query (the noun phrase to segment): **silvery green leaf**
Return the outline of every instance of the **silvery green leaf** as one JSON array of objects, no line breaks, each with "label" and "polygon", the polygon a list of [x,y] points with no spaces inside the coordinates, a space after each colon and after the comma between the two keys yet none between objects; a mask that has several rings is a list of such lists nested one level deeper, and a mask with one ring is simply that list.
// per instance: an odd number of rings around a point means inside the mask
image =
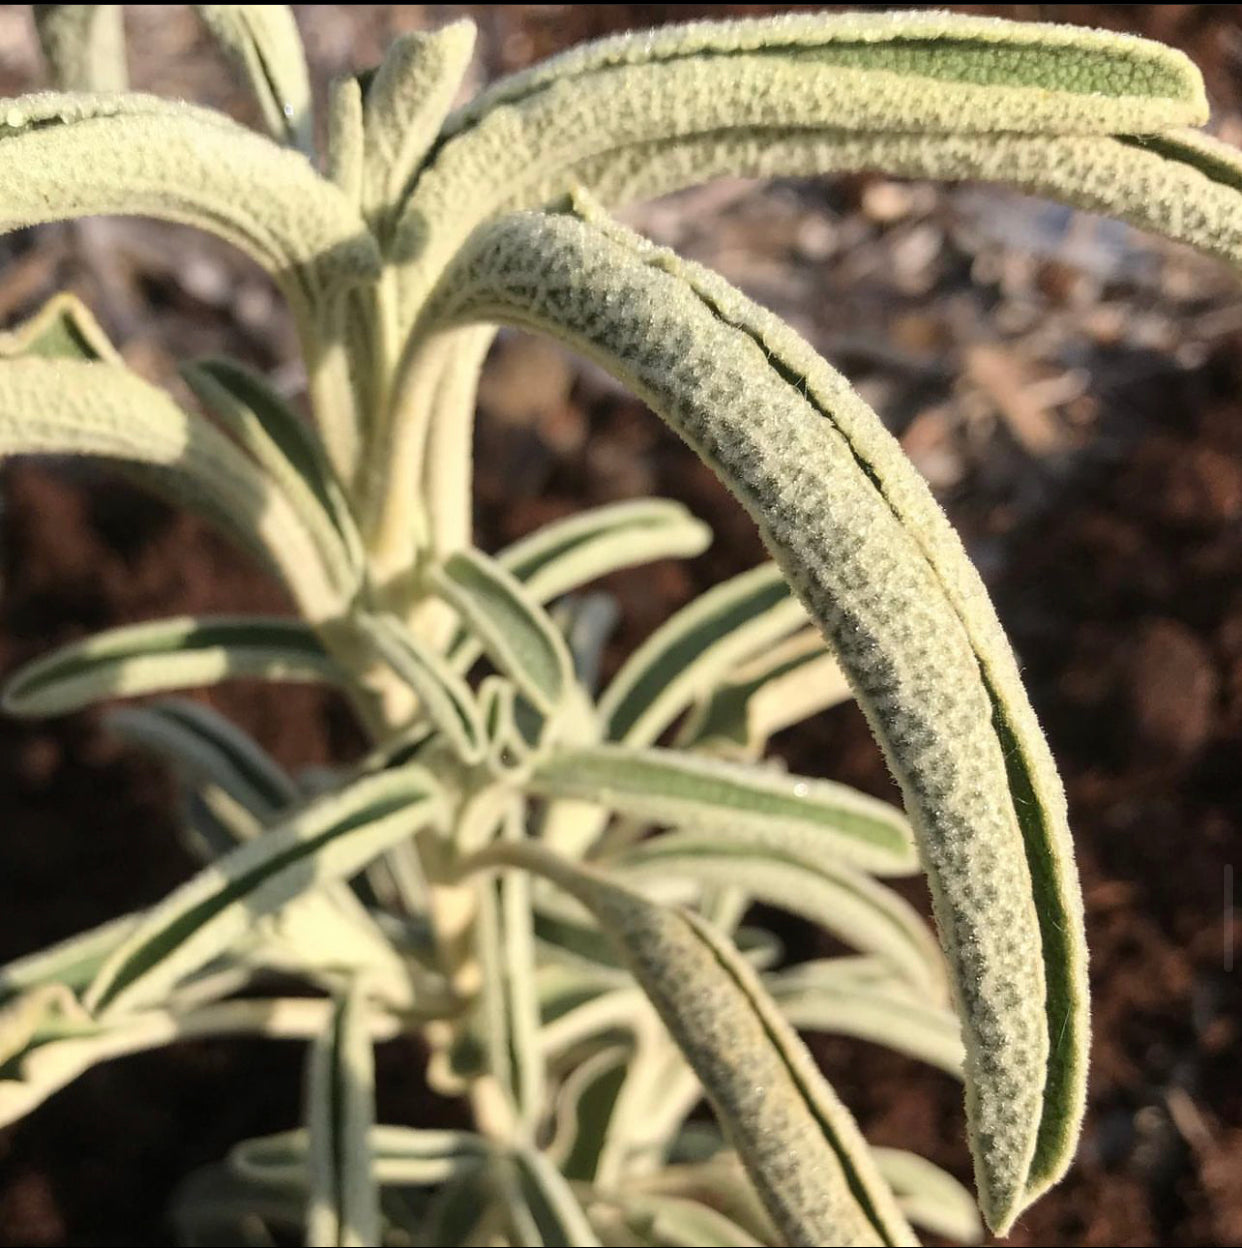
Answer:
[{"label": "silvery green leaf", "polygon": [[967,1109],[982,1206],[993,1228],[1002,1230],[1069,1165],[1083,1106],[1088,1018],[1082,910],[1060,783],[986,592],[943,514],[894,440],[845,382],[791,331],[710,273],[604,225],[593,231],[570,219],[520,216],[481,232],[454,276],[451,319],[517,322],[551,331],[599,358],[693,444],[750,511],[799,596],[824,631],[900,782],[930,880],[937,918],[963,1016],[967,1055]]},{"label": "silvery green leaf", "polygon": [[635,1194],[619,1198],[620,1211],[627,1225],[642,1238],[642,1243],[679,1248],[761,1248],[762,1241],[718,1211],[700,1202],[675,1196],[648,1194]]},{"label": "silvery green leaf", "polygon": [[[615,189],[614,168],[650,160],[652,145],[664,145],[665,191],[706,179],[692,148],[704,135],[737,148],[748,138],[758,147],[789,130],[817,135],[963,133],[978,148],[1004,146],[983,141],[983,135],[1152,133],[1207,120],[1206,100],[1199,75],[1188,59],[1161,45],[1101,32],[937,14],[851,14],[700,24],[589,45],[494,88],[448,123],[449,136],[422,177],[403,217],[404,251],[416,257],[406,281],[414,307],[471,229],[499,211],[548,204],[578,184],[602,194]],[[730,171],[743,176],[756,172],[742,163]]]},{"label": "silvery green leaf", "polygon": [[0,232],[47,222],[113,214],[148,216],[202,228],[243,249],[274,276],[298,311],[340,289],[374,278],[379,264],[375,245],[356,209],[298,153],[283,149],[212,111],[139,94],[91,95],[43,93],[9,101],[0,114]]},{"label": "silvery green leaf", "polygon": [[517,1184],[524,1209],[517,1211],[529,1215],[518,1219],[520,1243],[531,1248],[600,1248],[600,1242],[567,1180],[543,1153],[532,1148],[522,1148],[512,1152],[512,1163],[517,1173]]},{"label": "silvery green leaf", "polygon": [[343,561],[357,570],[366,559],[351,511],[321,441],[310,426],[288,407],[260,376],[230,360],[206,359],[181,367],[182,376],[211,413],[281,487],[315,536],[326,558]]},{"label": "silvery green leaf", "polygon": [[66,645],[26,664],[8,678],[3,691],[3,708],[8,714],[26,717],[66,714],[108,698],[131,697],[183,688],[212,685],[226,679],[251,678],[280,681],[343,683],[344,672],[306,625],[293,619],[255,616],[207,616],[166,619],[105,630]]},{"label": "silvery green leaf", "polygon": [[80,92],[121,92],[127,90],[128,80],[122,10],[122,5],[56,5],[32,5],[38,35],[55,84],[60,90]]},{"label": "silvery green leaf", "polygon": [[364,171],[364,121],[362,84],[358,77],[350,75],[333,81],[330,85],[328,101],[326,171],[329,179],[351,203],[361,206]]},{"label": "silvery green leaf", "polygon": [[759,758],[772,735],[854,696],[838,663],[826,649],[818,630],[806,629],[742,665],[698,702],[676,735],[677,748],[728,752],[751,758]]},{"label": "silvery green leaf", "polygon": [[313,887],[353,876],[375,856],[441,816],[441,799],[436,781],[422,769],[409,767],[363,778],[292,813],[259,836],[210,865],[147,912],[141,924],[113,954],[90,986],[84,1002],[98,1017],[114,1017],[159,999],[167,989],[244,937],[258,917],[273,912]]},{"label": "silvery green leaf", "polygon": [[971,1244],[981,1242],[984,1232],[972,1194],[957,1180],[939,1167],[916,1154],[900,1149],[873,1147],[872,1151],[878,1167],[892,1187],[899,1203],[909,1220],[937,1235],[953,1241]]},{"label": "silvery green leaf", "polygon": [[260,817],[269,817],[297,802],[301,794],[292,779],[256,742],[224,716],[202,704],[179,699],[167,699],[153,705],[139,708],[116,708],[108,718],[109,729],[123,739],[161,755],[175,767],[184,781],[193,786],[206,783],[218,786],[249,811]]},{"label": "silvery green leaf", "polygon": [[356,616],[354,623],[398,676],[417,694],[420,711],[451,745],[462,761],[471,764],[479,762],[487,750],[487,733],[482,712],[471,688],[440,656],[391,615]]},{"label": "silvery green leaf", "polygon": [[75,992],[86,987],[104,961],[138,923],[141,916],[136,913],[114,919],[34,953],[16,959],[0,967],[0,1004],[5,1003],[21,992],[40,985],[59,984]]},{"label": "silvery green leaf", "polygon": [[183,411],[166,395],[121,366],[99,362],[23,358],[0,362],[0,454],[82,454],[122,461],[131,473],[211,520],[279,573],[310,620],[335,616],[353,587],[341,584],[281,489],[233,443],[205,419]]},{"label": "silvery green leaf", "polygon": [[247,78],[257,100],[269,132],[278,139],[307,153],[312,150],[313,126],[311,92],[301,40],[291,7],[266,3],[262,5],[195,5],[199,15]]},{"label": "silvery green leaf", "polygon": [[596,507],[546,525],[498,553],[497,561],[519,579],[534,599],[543,604],[617,570],[661,559],[695,557],[709,547],[712,531],[679,503],[661,499],[636,499]]},{"label": "silvery green leaf", "polygon": [[[371,1128],[369,1145],[375,1182],[381,1185],[412,1186],[437,1186],[458,1175],[479,1168],[489,1157],[489,1145],[481,1136],[469,1131],[417,1129],[399,1126],[376,1125]],[[306,1186],[309,1139],[306,1130],[294,1130],[248,1140],[233,1147],[228,1156],[228,1165],[242,1178],[267,1185]]]},{"label": "silvery green leaf", "polygon": [[[594,802],[621,815],[645,823],[710,833],[720,844],[735,843],[754,851],[792,849],[804,857],[820,855],[880,874],[908,874],[917,866],[911,831],[898,809],[841,784],[785,773],[769,767],[704,758],[658,748],[639,750],[613,744],[577,749],[559,749],[537,764],[528,782],[529,790],[541,796]],[[650,844],[660,853],[658,838]]]},{"label": "silvery green leaf", "polygon": [[736,886],[756,901],[799,915],[861,952],[881,955],[905,980],[938,1000],[945,996],[943,959],[927,926],[916,910],[893,890],[827,856],[774,846],[748,847],[744,844],[717,844],[712,834],[670,833],[653,839],[612,864],[633,887],[653,896],[670,896],[669,889],[685,879],[710,888]]},{"label": "silvery green leaf", "polygon": [[610,1118],[633,1055],[631,1047],[625,1043],[606,1043],[581,1060],[562,1076],[554,1096],[553,1131],[547,1150],[549,1156],[567,1178],[578,1181],[591,1181],[594,1177]]},{"label": "silvery green leaf", "polygon": [[72,294],[62,292],[53,296],[30,318],[13,329],[0,334],[0,360],[29,356],[120,363],[120,357],[88,308]]},{"label": "silvery green leaf", "polygon": [[310,1046],[306,1079],[307,1160],[308,1164],[307,1243],[314,1248],[366,1248],[379,1243],[381,1227],[378,1195],[373,1174],[371,1134],[374,1123],[374,1056],[367,1021],[368,1008],[362,984],[357,984],[337,1000],[329,1024]]},{"label": "silvery green leaf", "polygon": [[[112,1021],[97,1021],[77,1034],[40,1039],[0,1068],[0,1126],[7,1125],[28,1113],[55,1092],[98,1063],[179,1041],[233,1034],[262,1036],[274,1039],[310,1039],[327,1025],[331,1002],[306,998],[249,999],[211,1003],[182,1013],[165,1009],[144,1010]],[[371,1021],[374,1039],[389,1039],[400,1030],[395,1017],[375,1015]]]},{"label": "silvery green leaf", "polygon": [[512,574],[480,552],[471,550],[455,553],[430,573],[429,580],[436,592],[456,610],[481,641],[491,659],[503,673],[511,678],[539,711],[549,715],[558,710],[572,683],[572,663],[563,639],[542,610]]},{"label": "silvery green leaf", "polygon": [[901,986],[879,985],[803,988],[784,985],[778,973],[764,982],[791,1025],[799,1031],[824,1032],[871,1041],[920,1060],[960,1078],[965,1058],[957,1016],[945,1008],[916,998]]},{"label": "silvery green leaf", "polygon": [[752,971],[734,950],[691,914],[651,904],[635,892],[528,843],[498,842],[474,858],[474,868],[505,866],[534,871],[563,888],[591,911],[637,978],[700,1080],[774,1220],[792,1244],[910,1244],[913,1236],[871,1162],[857,1129]]},{"label": "silvery green leaf", "polygon": [[652,744],[666,727],[697,697],[708,691],[738,664],[806,622],[806,613],[774,564],[765,564],[714,587],[677,612],[628,658],[600,699],[599,710],[607,738],[637,746]]},{"label": "silvery green leaf", "polygon": [[402,35],[392,44],[370,82],[365,96],[365,142],[366,160],[364,201],[369,217],[383,219],[398,210],[426,154],[435,141],[469,63],[475,42],[475,26],[464,19],[429,33],[415,32]]}]

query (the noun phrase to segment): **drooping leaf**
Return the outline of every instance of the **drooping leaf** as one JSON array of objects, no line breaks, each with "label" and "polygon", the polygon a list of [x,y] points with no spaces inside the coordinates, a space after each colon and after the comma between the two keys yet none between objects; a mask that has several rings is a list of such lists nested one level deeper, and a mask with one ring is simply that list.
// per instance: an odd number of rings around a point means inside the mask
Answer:
[{"label": "drooping leaf", "polygon": [[629,966],[697,1074],[774,1220],[792,1244],[912,1243],[912,1235],[871,1162],[858,1131],[751,970],[734,950],[691,914],[654,905],[636,893],[531,844],[497,843],[476,857],[474,867],[503,866],[534,871],[559,885],[593,913]]},{"label": "drooping leaf", "polygon": [[157,904],[103,967],[84,998],[89,1009],[102,1018],[115,1017],[159,999],[173,984],[243,938],[256,918],[274,911],[309,889],[353,875],[379,853],[435,820],[441,813],[438,785],[429,774],[413,766],[364,778],[338,792],[324,796],[212,864]]},{"label": "drooping leaf", "polygon": [[334,580],[334,569],[326,564],[313,539],[284,494],[243,452],[206,420],[183,411],[164,394],[121,366],[99,362],[26,358],[0,362],[0,456],[18,454],[83,454],[118,460],[141,479],[206,516],[279,573],[309,619],[332,618],[353,586]]},{"label": "drooping leaf", "polygon": [[200,16],[246,77],[257,100],[269,132],[279,140],[308,153],[312,152],[313,128],[311,92],[301,40],[291,8],[282,4],[256,5],[195,5]]},{"label": "drooping leaf", "polygon": [[27,717],[67,714],[108,698],[137,696],[177,689],[211,685],[227,679],[244,678],[341,684],[346,678],[338,663],[327,653],[311,629],[299,621],[275,617],[249,616],[204,616],[175,618],[113,628],[68,644],[23,666],[10,676],[3,690],[3,708],[9,714]]},{"label": "drooping leaf", "polygon": [[532,1148],[514,1150],[511,1158],[518,1177],[517,1185],[524,1208],[525,1218],[519,1217],[518,1226],[527,1233],[521,1235],[519,1242],[532,1248],[600,1248],[600,1242],[567,1180],[544,1154]]},{"label": "drooping leaf", "polygon": [[380,1242],[381,1227],[378,1194],[374,1177],[371,1144],[374,1121],[374,1057],[367,1022],[367,1004],[362,986],[358,983],[337,1001],[327,1028],[311,1042],[306,1079],[307,1159],[308,1163],[307,1242],[315,1248],[363,1248]]},{"label": "drooping leaf", "polygon": [[333,185],[317,175],[304,156],[277,146],[215,112],[136,93],[91,95],[43,93],[10,102],[0,117],[0,232],[47,222],[110,214],[150,216],[204,229],[243,249],[275,277],[297,309],[305,309],[309,301],[373,278],[379,268],[376,247],[358,212]]},{"label": "drooping leaf", "polygon": [[635,167],[657,142],[667,145],[666,190],[705,179],[693,158],[693,142],[703,136],[733,144],[751,137],[760,145],[784,131],[841,134],[966,134],[980,148],[982,135],[1150,133],[1206,120],[1206,103],[1199,75],[1188,59],[1158,44],[1082,29],[927,14],[842,14],[674,27],[653,37],[630,37],[588,46],[493,88],[449,124],[450,135],[412,195],[403,218],[403,252],[413,258],[407,284],[413,307],[472,228],[498,211],[546,204],[579,184],[600,192],[601,165]]},{"label": "drooping leaf", "polygon": [[585,800],[642,822],[721,835],[756,850],[766,847],[793,849],[812,858],[817,854],[881,874],[908,874],[916,865],[913,839],[906,821],[894,807],[840,784],[780,772],[775,769],[692,756],[677,751],[602,745],[588,748],[557,750],[537,765],[527,785],[540,796]]},{"label": "drooping leaf", "polygon": [[592,353],[652,405],[711,465],[750,511],[793,587],[825,633],[900,782],[919,843],[963,1015],[967,1054],[967,1107],[982,1203],[993,1228],[1002,1229],[1067,1167],[1084,1101],[1087,1001],[1081,907],[1060,784],[1002,631],[960,543],[916,472],[870,410],[797,335],[711,274],[609,226],[593,230],[570,219],[519,216],[480,233],[450,285],[448,320],[486,319],[543,328]]}]

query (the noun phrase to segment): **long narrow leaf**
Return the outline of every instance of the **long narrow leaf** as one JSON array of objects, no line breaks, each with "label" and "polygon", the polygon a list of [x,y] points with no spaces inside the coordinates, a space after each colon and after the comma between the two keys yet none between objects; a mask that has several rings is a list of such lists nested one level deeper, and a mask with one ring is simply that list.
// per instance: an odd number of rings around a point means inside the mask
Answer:
[{"label": "long narrow leaf", "polygon": [[244,678],[340,684],[344,679],[343,671],[305,624],[275,616],[178,617],[106,630],[60,648],[23,666],[4,683],[3,708],[9,714],[27,717],[65,714],[109,698],[129,697],[212,684],[228,679]]},{"label": "long narrow leaf", "polygon": [[425,771],[409,767],[363,779],[306,807],[205,869],[158,904],[103,967],[84,998],[89,1009],[103,1017],[115,1016],[159,999],[168,988],[243,937],[256,918],[275,910],[315,886],[352,876],[383,850],[414,833],[440,815],[439,786]]},{"label": "long narrow leaf", "polygon": [[200,5],[194,6],[206,24],[248,79],[270,133],[282,141],[309,153],[312,149],[313,129],[310,86],[301,41],[293,13],[288,5],[267,4],[263,5]]},{"label": "long narrow leaf", "polygon": [[454,554],[430,575],[433,586],[462,616],[481,641],[496,665],[520,687],[536,708],[547,715],[557,711],[572,681],[572,664],[565,643],[550,621],[513,575],[477,551]]},{"label": "long narrow leaf", "polygon": [[122,92],[128,85],[122,6],[113,4],[88,5],[42,4],[33,6],[36,28],[56,86],[64,91],[87,92]]},{"label": "long narrow leaf", "polygon": [[647,823],[723,834],[756,849],[766,845],[796,850],[811,857],[817,854],[881,874],[905,874],[917,867],[913,839],[906,821],[894,807],[840,784],[784,773],[768,768],[697,757],[670,750],[641,750],[605,745],[582,749],[559,750],[537,765],[529,781],[530,790],[543,796],[593,801],[619,814]]},{"label": "long narrow leaf", "polygon": [[366,1248],[380,1241],[380,1215],[371,1154],[371,1134],[374,1123],[374,1059],[366,1015],[367,1007],[361,987],[357,985],[337,1001],[329,1024],[311,1045],[306,1077],[306,1111],[308,1146],[308,1244],[318,1248]]},{"label": "long narrow leaf", "polygon": [[531,845],[499,843],[476,857],[474,867],[505,866],[534,871],[556,883],[590,909],[615,943],[699,1077],[771,1215],[791,1243],[909,1244],[914,1238],[870,1160],[856,1127],[742,958],[690,914],[652,905],[636,893]]},{"label": "long narrow leaf", "polygon": [[636,746],[649,745],[696,698],[710,691],[739,661],[748,658],[804,623],[807,615],[774,564],[765,564],[713,588],[673,615],[624,664],[600,699],[599,709],[607,738]]},{"label": "long narrow leaf", "polygon": [[[106,363],[24,358],[0,363],[0,454],[88,454],[118,460],[162,491],[202,513],[278,571],[310,619],[335,616],[351,587],[334,580],[313,540],[282,492],[241,450],[203,418],[186,413],[161,392],[122,367]],[[0,139],[0,161],[5,141]]]},{"label": "long narrow leaf", "polygon": [[[1060,783],[986,592],[929,491],[874,415],[835,373],[785,326],[712,275],[613,228],[592,229],[567,218],[522,216],[484,232],[452,284],[464,316],[543,326],[601,358],[694,445],[751,512],[798,594],[827,636],[901,784],[931,883],[937,918],[962,1009],[967,1050],[967,1104],[981,1200],[992,1227],[1002,1230],[1069,1165],[1083,1108],[1088,1020],[1082,910]],[[541,273],[536,291],[520,277],[531,264]],[[601,319],[601,302],[616,311]]]}]

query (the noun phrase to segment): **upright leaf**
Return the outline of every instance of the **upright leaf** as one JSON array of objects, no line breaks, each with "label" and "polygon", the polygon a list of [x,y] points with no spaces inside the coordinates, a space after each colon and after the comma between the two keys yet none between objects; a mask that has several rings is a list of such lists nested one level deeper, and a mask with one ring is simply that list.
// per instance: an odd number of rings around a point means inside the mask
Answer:
[{"label": "upright leaf", "polygon": [[40,41],[55,84],[60,90],[80,92],[123,92],[128,84],[122,6],[113,4],[89,5],[41,4],[32,6]]},{"label": "upright leaf", "polygon": [[371,1138],[374,1121],[374,1062],[371,1038],[366,1025],[366,1002],[361,985],[356,985],[336,1002],[330,1023],[311,1045],[306,1077],[306,1106],[309,1186],[307,1211],[308,1243],[316,1248],[363,1248],[380,1243],[381,1227],[378,1194],[374,1183]]},{"label": "upright leaf", "polygon": [[258,5],[199,5],[195,7],[206,24],[248,79],[270,133],[281,141],[308,153],[312,151],[313,127],[310,87],[302,44],[293,13],[289,6],[274,4]]}]

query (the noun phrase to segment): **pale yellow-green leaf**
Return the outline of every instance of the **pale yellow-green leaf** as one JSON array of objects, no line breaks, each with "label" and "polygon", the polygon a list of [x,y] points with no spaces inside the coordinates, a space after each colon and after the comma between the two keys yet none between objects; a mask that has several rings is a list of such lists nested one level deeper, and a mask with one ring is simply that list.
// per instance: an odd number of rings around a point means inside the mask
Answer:
[{"label": "pale yellow-green leaf", "polygon": [[257,616],[178,617],[106,630],[69,644],[24,665],[4,683],[2,705],[7,714],[29,717],[65,714],[109,698],[128,697],[214,684],[227,679],[243,678],[340,684],[347,678],[308,627],[296,620]]},{"label": "pale yellow-green leaf", "polygon": [[366,162],[364,204],[369,217],[383,221],[398,210],[451,105],[472,56],[476,27],[465,19],[430,33],[415,32],[403,35],[392,44],[368,85],[365,100],[365,126]]},{"label": "pale yellow-green leaf", "polygon": [[710,273],[612,228],[593,229],[571,218],[519,215],[481,232],[457,269],[443,309],[450,321],[499,320],[552,332],[597,358],[655,408],[705,459],[743,502],[847,674],[900,783],[918,838],[963,1017],[967,1051],[967,1102],[981,1198],[992,1226],[1002,1229],[1069,1164],[1082,1111],[1088,1017],[1081,907],[1060,784],[985,591],[945,518],[893,439],[847,384],[787,328]]},{"label": "pale yellow-green leaf", "polygon": [[35,22],[44,54],[51,70],[54,84],[61,90],[89,92],[119,92],[127,89],[128,79],[122,9],[122,5],[33,5]]},{"label": "pale yellow-green leaf", "polygon": [[498,843],[476,857],[473,867],[504,866],[537,872],[557,884],[590,910],[613,941],[699,1077],[771,1215],[792,1245],[912,1243],[914,1238],[873,1165],[855,1125],[748,966],[727,943],[687,912],[656,906],[629,889],[529,844]]},{"label": "pale yellow-green leaf", "polygon": [[257,100],[269,132],[282,141],[309,153],[312,149],[313,127],[311,92],[301,40],[292,9],[287,5],[268,4],[260,5],[195,5],[200,16],[246,77]]},{"label": "pale yellow-green leaf", "polygon": [[375,245],[359,213],[333,185],[318,175],[303,155],[280,147],[210,110],[139,94],[81,95],[43,93],[0,104],[0,232],[37,224],[103,214],[151,216],[208,230],[244,250],[274,276],[297,309],[377,275],[378,257]]},{"label": "pale yellow-green leaf", "polygon": [[205,419],[183,411],[163,393],[123,367],[107,363],[27,358],[0,361],[0,456],[19,454],[82,454],[117,460],[178,502],[201,512],[275,569],[311,620],[335,616],[354,586],[334,580],[334,569],[326,566],[316,544],[285,495],[242,451]]},{"label": "pale yellow-green leaf", "polygon": [[589,801],[641,822],[730,836],[754,849],[780,846],[846,863],[879,874],[909,874],[917,865],[913,839],[905,819],[896,808],[840,784],[784,773],[771,768],[699,757],[675,751],[604,745],[556,751],[537,765],[527,785],[532,793]]},{"label": "pale yellow-green leaf", "polygon": [[952,1176],[919,1155],[900,1149],[874,1147],[872,1151],[878,1167],[892,1187],[901,1207],[911,1221],[944,1238],[969,1244],[978,1243],[985,1237],[972,1194]]},{"label": "pale yellow-green leaf", "polygon": [[35,315],[13,329],[0,334],[0,361],[27,356],[120,363],[120,358],[104,332],[86,306],[70,293],[58,293],[46,302]]},{"label": "pale yellow-green leaf", "polygon": [[364,1248],[380,1243],[380,1213],[371,1152],[371,1135],[374,1123],[374,1057],[368,1021],[368,1007],[362,986],[358,983],[337,1000],[329,1024],[312,1043],[308,1059],[305,1091],[308,1150],[307,1244],[315,1248]]},{"label": "pale yellow-green leaf", "polygon": [[442,801],[436,780],[419,768],[409,767],[365,778],[313,802],[210,865],[156,905],[104,965],[86,993],[85,1004],[99,1017],[115,1017],[160,1000],[169,988],[246,936],[256,919],[278,909],[312,888],[353,876],[375,856],[442,816]]}]

